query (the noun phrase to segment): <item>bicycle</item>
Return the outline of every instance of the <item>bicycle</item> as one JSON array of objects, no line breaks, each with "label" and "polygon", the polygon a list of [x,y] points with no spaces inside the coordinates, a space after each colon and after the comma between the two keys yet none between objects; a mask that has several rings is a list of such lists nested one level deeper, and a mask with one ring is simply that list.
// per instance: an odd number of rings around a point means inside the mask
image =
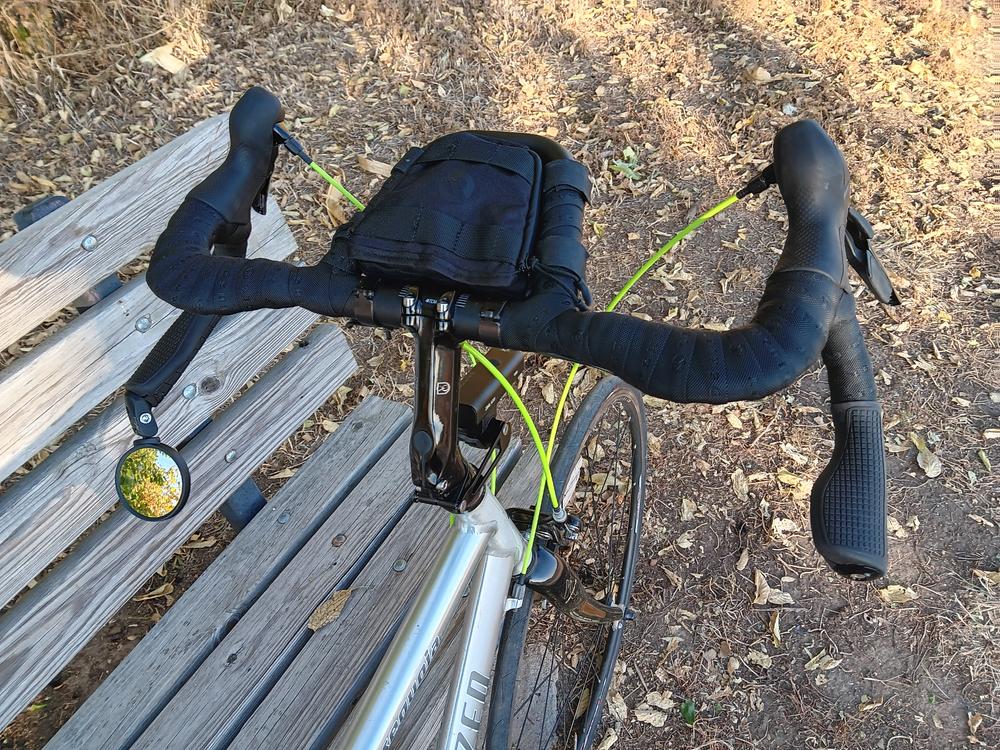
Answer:
[{"label": "bicycle", "polygon": [[[416,164],[439,165],[442,189],[459,191],[468,162],[520,175],[537,197],[537,225],[525,237],[538,256],[509,283],[527,282],[527,293],[497,294],[478,265],[462,284],[439,276],[462,275],[468,268],[394,267],[383,242],[440,243],[411,211],[397,227],[376,227],[378,254],[366,264],[343,250],[360,224],[336,235],[330,252],[315,267],[244,258],[252,209],[263,213],[272,170],[281,144],[321,172],[280,125],[284,113],[277,99],[257,86],[246,92],[230,114],[230,150],[225,162],[187,195],[156,244],[146,279],[154,293],[185,311],[154,348],[126,387],[127,412],[139,439],[119,464],[116,478],[122,504],[148,521],[181,512],[189,480],[179,454],[158,441],[153,410],[224,315],[258,308],[300,305],[316,312],[413,334],[416,377],[409,461],[418,501],[440,506],[453,515],[448,538],[372,680],[339,734],[337,747],[389,749],[464,597],[467,612],[439,741],[440,748],[474,748],[481,739],[489,750],[527,746],[589,748],[597,738],[626,624],[634,617],[629,605],[640,541],[646,466],[646,422],[640,391],[675,401],[716,403],[761,397],[786,387],[821,355],[828,371],[835,428],[835,453],[812,491],[814,545],[836,572],[865,581],[886,573],[885,486],[880,408],[847,277],[849,263],[882,302],[895,300],[891,285],[869,246],[870,228],[848,204],[848,171],[839,150],[819,126],[806,120],[785,128],[775,137],[775,162],[729,201],[778,185],[789,213],[789,236],[751,324],[731,332],[691,331],[590,308],[580,227],[590,185],[585,171],[562,146],[539,136],[478,131],[410,151],[396,167],[403,176]],[[502,388],[527,413],[509,382],[522,363],[520,352],[541,352],[607,370],[571,420],[552,459],[529,418],[529,428],[542,460],[543,485],[531,511],[503,509],[489,477],[509,439],[509,427],[495,416]],[[167,506],[155,513],[122,488],[121,473],[139,454],[157,461],[170,477]],[[388,195],[401,195],[407,180],[390,178],[360,221],[400,214]],[[461,452],[459,441],[481,448],[484,458],[474,466]],[[460,377],[462,348],[478,363],[464,383]],[[472,340],[494,347],[485,356],[468,343]],[[462,247],[462,227],[450,241],[452,250]],[[601,429],[614,418],[611,436]]]}]

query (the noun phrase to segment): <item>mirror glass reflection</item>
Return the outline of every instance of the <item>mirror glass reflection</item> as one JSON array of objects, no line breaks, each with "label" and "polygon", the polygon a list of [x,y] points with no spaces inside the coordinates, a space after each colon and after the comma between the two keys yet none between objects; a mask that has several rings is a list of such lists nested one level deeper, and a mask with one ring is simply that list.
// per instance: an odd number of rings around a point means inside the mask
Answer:
[{"label": "mirror glass reflection", "polygon": [[178,511],[187,494],[187,472],[179,456],[172,455],[164,446],[135,446],[119,462],[116,480],[120,500],[135,514],[143,518],[152,520],[165,518]]}]

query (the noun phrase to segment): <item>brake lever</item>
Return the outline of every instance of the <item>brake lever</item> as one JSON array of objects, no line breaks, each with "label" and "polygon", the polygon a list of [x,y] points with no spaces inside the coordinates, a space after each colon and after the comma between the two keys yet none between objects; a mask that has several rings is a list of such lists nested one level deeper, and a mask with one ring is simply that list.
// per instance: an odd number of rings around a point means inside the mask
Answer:
[{"label": "brake lever", "polygon": [[274,170],[279,147],[282,143],[277,133],[281,128],[275,124],[272,150],[271,154],[269,167],[261,186],[251,202],[251,209],[261,215],[266,215],[267,200],[268,196],[270,183]]},{"label": "brake lever", "polygon": [[874,238],[874,231],[870,224],[854,207],[849,207],[845,234],[845,250],[849,263],[875,297],[882,303],[895,306],[901,303],[883,266],[871,247],[870,241]]}]

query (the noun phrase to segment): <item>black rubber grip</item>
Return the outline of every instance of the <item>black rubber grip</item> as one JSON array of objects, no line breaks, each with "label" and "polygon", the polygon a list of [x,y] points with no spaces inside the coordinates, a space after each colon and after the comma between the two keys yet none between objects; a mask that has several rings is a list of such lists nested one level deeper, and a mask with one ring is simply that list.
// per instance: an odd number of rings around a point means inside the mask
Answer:
[{"label": "black rubber grip", "polygon": [[830,384],[835,441],[832,459],[816,480],[811,495],[811,524],[815,547],[837,573],[861,580],[868,580],[885,574],[888,568],[886,487],[882,411],[877,399],[873,370],[854,311],[852,297],[834,325],[823,354]]},{"label": "black rubber grip", "polygon": [[157,406],[180,377],[221,319],[220,315],[200,315],[185,311],[159,339],[125,386],[128,391],[144,398],[151,408]]}]

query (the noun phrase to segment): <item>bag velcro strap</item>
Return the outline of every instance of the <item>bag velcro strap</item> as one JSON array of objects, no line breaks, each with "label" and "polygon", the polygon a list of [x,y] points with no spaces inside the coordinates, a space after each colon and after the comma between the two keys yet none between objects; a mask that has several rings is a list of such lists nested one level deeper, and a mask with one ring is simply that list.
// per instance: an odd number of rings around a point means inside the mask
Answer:
[{"label": "bag velcro strap", "polygon": [[377,221],[361,222],[354,231],[353,236],[437,246],[461,257],[514,265],[497,252],[497,248],[519,247],[522,237],[504,226],[467,223],[436,210],[423,207],[397,206],[385,206],[379,208]]},{"label": "bag velcro strap", "polygon": [[420,158],[424,154],[424,150],[418,147],[411,147],[404,155],[393,167],[391,171],[405,174]]},{"label": "bag velcro strap", "polygon": [[535,168],[533,155],[528,149],[507,145],[470,135],[460,138],[440,138],[429,145],[422,156],[418,159],[418,163],[428,163],[449,160],[455,160],[479,163],[496,166],[516,174],[530,183],[534,181]]},{"label": "bag velcro strap", "polygon": [[572,273],[579,280],[584,278],[587,256],[587,251],[580,242],[569,237],[558,235],[550,235],[541,239],[536,246],[535,256],[538,262],[546,266],[563,268]]},{"label": "bag velcro strap", "polygon": [[573,159],[560,159],[546,163],[543,168],[544,175],[543,190],[546,192],[561,187],[572,187],[581,193],[589,204],[591,197],[591,182],[587,168],[580,162]]}]

